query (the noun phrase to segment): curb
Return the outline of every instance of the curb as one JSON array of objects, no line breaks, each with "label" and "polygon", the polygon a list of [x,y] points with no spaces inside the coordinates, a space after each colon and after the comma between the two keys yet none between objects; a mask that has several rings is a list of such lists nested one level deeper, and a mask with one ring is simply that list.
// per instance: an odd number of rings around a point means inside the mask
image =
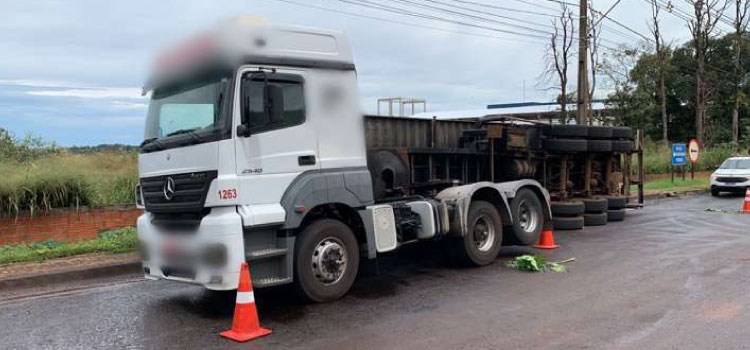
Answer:
[{"label": "curb", "polygon": [[142,274],[142,265],[141,261],[130,261],[94,267],[85,267],[72,270],[46,274],[42,273],[23,277],[0,280],[0,290],[7,291],[18,289],[31,288],[38,286],[47,286],[73,280],[81,281],[82,280],[90,280],[104,277],[108,277],[128,275],[138,275]]}]

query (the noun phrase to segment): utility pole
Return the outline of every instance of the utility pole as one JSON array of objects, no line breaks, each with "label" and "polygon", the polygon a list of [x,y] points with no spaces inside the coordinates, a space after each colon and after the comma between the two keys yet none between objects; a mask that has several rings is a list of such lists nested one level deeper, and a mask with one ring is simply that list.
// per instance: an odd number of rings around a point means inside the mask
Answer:
[{"label": "utility pole", "polygon": [[587,66],[588,52],[588,22],[587,18],[588,10],[588,5],[587,0],[580,0],[579,13],[579,41],[578,64],[577,97],[577,111],[576,122],[579,126],[588,124],[588,89],[588,70]]}]

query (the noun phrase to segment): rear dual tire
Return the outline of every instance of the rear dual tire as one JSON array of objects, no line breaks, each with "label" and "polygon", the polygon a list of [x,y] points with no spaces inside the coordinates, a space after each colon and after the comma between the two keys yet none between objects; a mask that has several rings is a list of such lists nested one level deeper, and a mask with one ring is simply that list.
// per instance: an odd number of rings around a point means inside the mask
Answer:
[{"label": "rear dual tire", "polygon": [[500,249],[503,237],[501,218],[495,206],[488,202],[479,200],[471,202],[468,213],[467,222],[467,233],[462,237],[458,237],[447,241],[449,253],[454,261],[461,265],[468,266],[480,266],[487,265],[496,260]]}]

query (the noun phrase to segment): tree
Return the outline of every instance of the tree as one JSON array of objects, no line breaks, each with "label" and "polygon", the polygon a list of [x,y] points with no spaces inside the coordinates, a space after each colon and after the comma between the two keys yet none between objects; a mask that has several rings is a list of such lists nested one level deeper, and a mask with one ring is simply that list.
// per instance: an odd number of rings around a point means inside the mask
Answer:
[{"label": "tree", "polygon": [[735,20],[734,18],[735,40],[735,82],[734,80],[735,87],[732,114],[732,141],[736,144],[739,140],[739,114],[741,87],[743,75],[741,60],[741,50],[742,38],[747,28],[748,23],[747,19],[748,11],[750,7],[750,2],[747,0],[735,0]]},{"label": "tree", "polygon": [[696,65],[695,76],[695,124],[696,136],[699,142],[703,143],[705,139],[704,124],[706,117],[706,102],[708,98],[708,92],[705,85],[706,65],[705,59],[709,41],[713,36],[716,26],[728,4],[728,0],[688,0],[693,6],[695,16],[688,21],[688,26],[692,35]]},{"label": "tree", "polygon": [[668,132],[669,119],[667,114],[665,84],[665,51],[663,38],[660,32],[659,19],[660,6],[657,2],[657,0],[651,0],[652,22],[649,27],[654,38],[655,46],[655,52],[657,60],[658,95],[658,96],[662,125],[662,141],[668,142],[669,133]]},{"label": "tree", "polygon": [[547,49],[546,58],[546,68],[542,75],[542,81],[544,85],[556,79],[556,86],[550,88],[560,91],[558,100],[561,110],[561,123],[568,123],[568,117],[567,106],[569,101],[568,86],[568,71],[570,59],[573,53],[572,48],[574,33],[572,12],[562,3],[560,16],[556,18],[552,21],[553,29]]}]

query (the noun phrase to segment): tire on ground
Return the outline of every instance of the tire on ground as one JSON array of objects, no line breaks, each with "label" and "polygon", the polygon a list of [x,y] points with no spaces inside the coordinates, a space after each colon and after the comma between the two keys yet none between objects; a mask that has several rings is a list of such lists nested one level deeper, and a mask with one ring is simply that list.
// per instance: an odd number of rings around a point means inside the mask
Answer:
[{"label": "tire on ground", "polygon": [[565,217],[553,217],[552,222],[553,220],[553,225],[554,229],[559,230],[576,230],[584,228],[584,218],[579,215],[577,216]]},{"label": "tire on ground", "polygon": [[577,216],[583,214],[585,211],[585,206],[583,202],[579,201],[568,201],[564,202],[560,201],[552,201],[551,206],[552,216]]},{"label": "tire on ground", "polygon": [[607,211],[607,217],[608,221],[614,222],[619,221],[623,221],[625,218],[626,213],[626,209],[611,209]]},{"label": "tire on ground", "polygon": [[[467,266],[481,266],[489,264],[496,260],[501,246],[503,236],[501,218],[495,206],[490,203],[485,201],[477,200],[470,203],[467,219],[467,233],[462,237],[458,237],[447,241],[450,255],[457,263]],[[483,234],[483,230],[489,230],[487,240],[484,245],[479,240]]]},{"label": "tire on ground", "polygon": [[629,140],[612,140],[611,145],[611,151],[616,152],[623,152],[621,153],[631,152],[634,148],[634,142]]},{"label": "tire on ground", "polygon": [[593,197],[589,198],[585,198],[581,200],[584,204],[586,213],[602,213],[608,209],[608,202],[607,198],[599,197]]},{"label": "tire on ground", "polygon": [[589,126],[588,129],[588,137],[591,138],[598,139],[611,138],[613,133],[613,129],[612,127],[602,126]]},{"label": "tire on ground", "polygon": [[608,220],[607,211],[602,213],[586,213],[583,215],[584,221],[584,226],[601,226],[607,224]]},{"label": "tire on ground", "polygon": [[535,243],[541,233],[544,223],[544,213],[541,201],[535,192],[527,188],[521,188],[511,202],[511,213],[513,220],[513,230],[514,236],[513,242],[524,245],[529,245]]},{"label": "tire on ground", "polygon": [[586,140],[570,139],[546,139],[543,144],[543,148],[548,151],[559,152],[586,152],[588,144]]},{"label": "tire on ground", "polygon": [[623,196],[605,196],[608,202],[608,209],[621,209],[626,207],[627,203],[627,197]]},{"label": "tire on ground", "polygon": [[[352,230],[342,222],[332,219],[320,219],[306,226],[298,236],[295,243],[294,270],[294,277],[295,287],[300,295],[314,302],[323,302],[335,300],[346,294],[355,280],[359,266],[359,246]],[[345,266],[335,281],[327,282],[316,276],[314,257],[318,254],[335,254],[345,252]],[[321,253],[318,247],[327,242],[335,244],[343,249],[325,250]]]},{"label": "tire on ground", "polygon": [[612,141],[610,140],[588,140],[587,143],[587,150],[590,152],[611,152],[612,150]]},{"label": "tire on ground", "polygon": [[612,132],[612,138],[623,139],[633,139],[633,132],[632,128],[628,127],[620,126],[616,126],[618,127],[613,127]]},{"label": "tire on ground", "polygon": [[588,137],[588,126],[584,125],[554,125],[544,130],[544,134],[549,137]]}]

